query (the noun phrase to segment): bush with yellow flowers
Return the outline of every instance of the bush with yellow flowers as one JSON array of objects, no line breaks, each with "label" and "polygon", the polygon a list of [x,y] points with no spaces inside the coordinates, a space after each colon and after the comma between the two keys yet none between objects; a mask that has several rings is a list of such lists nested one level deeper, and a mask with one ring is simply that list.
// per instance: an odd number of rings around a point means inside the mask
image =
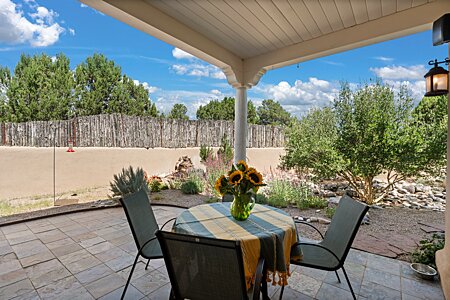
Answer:
[{"label": "bush with yellow flowers", "polygon": [[236,197],[240,197],[242,195],[251,193],[252,194],[256,194],[260,186],[265,186],[262,175],[254,168],[248,166],[245,161],[241,160],[237,164],[232,166],[231,170],[228,172],[227,176],[223,175],[219,177],[216,181],[215,186],[216,191],[221,195],[227,194],[231,194]]}]

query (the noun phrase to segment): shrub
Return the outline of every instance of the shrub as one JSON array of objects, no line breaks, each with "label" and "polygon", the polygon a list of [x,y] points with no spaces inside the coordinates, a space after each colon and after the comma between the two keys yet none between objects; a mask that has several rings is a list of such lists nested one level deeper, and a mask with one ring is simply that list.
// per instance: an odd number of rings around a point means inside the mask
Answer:
[{"label": "shrub", "polygon": [[231,166],[231,162],[225,162],[220,155],[216,157],[208,157],[204,164],[205,164],[206,168],[205,179],[206,177],[206,189],[208,193],[217,197],[221,198],[220,194],[215,190],[215,184],[217,179],[222,175],[227,173]]},{"label": "shrub", "polygon": [[270,205],[280,207],[285,207],[289,204],[294,205],[299,209],[316,208],[323,208],[327,206],[327,202],[325,199],[315,196],[309,188],[309,187],[303,184],[295,184],[289,181],[285,180],[275,180],[270,182],[268,186],[268,190],[267,194],[268,198],[267,203]]},{"label": "shrub", "polygon": [[148,185],[150,189],[151,192],[160,192],[161,190],[168,189],[168,187],[164,184],[161,182],[157,180],[151,180]]},{"label": "shrub", "polygon": [[113,178],[114,178],[112,182],[110,182],[110,189],[112,193],[112,196],[123,196],[134,193],[142,189],[148,192],[147,181],[146,181],[143,169],[139,167],[135,171],[131,165],[128,169],[123,168],[119,174],[115,174]]},{"label": "shrub", "polygon": [[336,210],[336,207],[327,207],[325,211],[325,215],[329,218],[331,219],[334,215]]},{"label": "shrub", "polygon": [[225,162],[223,163],[230,164],[233,160],[234,153],[233,150],[233,146],[226,136],[223,136],[222,141],[221,139],[221,144],[217,152],[217,156],[223,160]]},{"label": "shrub", "polygon": [[413,262],[421,263],[424,264],[429,265],[436,269],[435,260],[435,252],[439,250],[443,249],[445,241],[444,234],[433,234],[432,238],[428,239],[421,240],[419,243],[419,247],[412,253],[412,258]]},{"label": "shrub", "polygon": [[185,194],[198,194],[202,192],[203,192],[204,187],[203,186],[203,182],[202,178],[196,173],[194,172],[189,174],[187,180],[181,184],[181,191]]},{"label": "shrub", "polygon": [[204,163],[206,162],[208,158],[214,158],[213,149],[210,147],[205,145],[201,145],[200,150],[199,157],[200,155],[200,160],[203,164]]},{"label": "shrub", "polygon": [[181,184],[181,191],[185,194],[198,194],[202,191],[201,190],[199,186],[196,182],[188,180],[188,181],[185,182]]}]

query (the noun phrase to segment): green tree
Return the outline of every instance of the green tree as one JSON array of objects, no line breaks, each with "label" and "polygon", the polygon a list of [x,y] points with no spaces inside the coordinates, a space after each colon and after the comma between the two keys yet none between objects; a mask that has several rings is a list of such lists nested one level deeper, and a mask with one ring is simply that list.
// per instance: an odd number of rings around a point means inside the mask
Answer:
[{"label": "green tree", "polygon": [[149,98],[148,92],[142,84],[136,84],[132,78],[122,74],[120,66],[116,65],[114,61],[107,59],[103,54],[95,54],[89,57],[76,68],[75,73],[75,82],[76,80],[75,94],[77,100],[75,104],[76,111],[76,115],[80,116],[93,115],[105,113],[121,113],[129,115],[144,115],[156,117],[158,114],[155,104],[152,104]]},{"label": "green tree", "polygon": [[133,79],[125,75],[123,75],[121,80],[117,84],[113,91],[112,96],[106,108],[103,112],[106,113],[120,113],[128,115],[134,115],[143,116],[141,115],[156,117],[158,116],[158,112],[154,103],[152,104],[149,98],[148,92],[142,84],[136,84]]},{"label": "green tree", "polygon": [[121,102],[117,98],[120,93],[116,91],[124,88],[119,86],[121,81],[121,68],[112,61],[107,59],[104,55],[95,53],[93,56],[87,58],[86,61],[77,66],[75,72],[75,81],[76,83],[75,92],[77,100],[75,105],[76,109],[76,115],[80,116],[95,115],[103,113],[108,111],[108,107],[110,103],[116,101]]},{"label": "green tree", "polygon": [[184,104],[178,103],[176,104],[174,104],[174,105],[167,117],[168,118],[172,119],[176,119],[189,120],[189,118],[186,114],[187,112],[187,108]]},{"label": "green tree", "polygon": [[262,101],[262,106],[258,107],[257,112],[259,119],[259,124],[264,125],[288,125],[291,120],[291,114],[285,110],[280,104],[280,103],[275,101],[271,99],[267,99]]},{"label": "green tree", "polygon": [[437,160],[445,160],[446,158],[447,137],[448,109],[448,102],[446,94],[441,96],[433,97],[424,97],[413,111],[414,124],[421,128],[425,135],[428,137],[425,141],[425,146],[422,151],[427,152],[429,157],[432,157]]},{"label": "green tree", "polygon": [[8,107],[8,99],[6,95],[8,89],[10,84],[11,78],[11,74],[9,68],[0,66],[0,122],[6,122],[9,116]]},{"label": "green tree", "polygon": [[[204,106],[200,106],[196,113],[197,119],[202,120],[234,120],[235,112],[235,98],[229,97],[225,97],[222,101],[217,100],[213,100]],[[258,119],[256,109],[252,102],[248,100],[248,113],[247,118],[248,122],[252,124],[256,124]]]},{"label": "green tree", "polygon": [[69,60],[64,54],[60,54],[53,58],[45,54],[32,56],[22,55],[15,69],[6,94],[8,101],[9,121],[17,122],[21,122],[33,120],[49,120],[66,119],[70,117],[73,100],[73,78]]},{"label": "green tree", "polygon": [[[288,141],[286,147],[286,154],[283,159],[284,166],[290,168],[308,169],[320,176],[340,175],[346,179],[356,192],[361,200],[371,204],[382,199],[393,185],[409,176],[417,175],[419,171],[431,169],[442,165],[445,153],[432,154],[433,150],[442,152],[442,148],[430,149],[430,140],[435,139],[434,134],[429,132],[426,128],[412,118],[412,106],[413,102],[405,87],[401,87],[399,92],[395,93],[389,86],[377,82],[374,84],[366,85],[355,91],[350,90],[348,84],[343,84],[338,97],[334,103],[334,107],[310,112],[305,118],[294,124],[288,132]],[[383,172],[387,174],[388,186],[382,190],[375,191],[373,187],[373,178]]]}]

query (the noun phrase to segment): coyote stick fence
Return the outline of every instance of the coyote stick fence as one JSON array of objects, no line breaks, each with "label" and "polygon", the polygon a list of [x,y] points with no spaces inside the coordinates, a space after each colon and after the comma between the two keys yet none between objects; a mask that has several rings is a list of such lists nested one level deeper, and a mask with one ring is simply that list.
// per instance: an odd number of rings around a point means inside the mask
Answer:
[{"label": "coyote stick fence", "polygon": [[[50,147],[53,143],[48,138],[52,132],[52,128],[57,128],[56,143],[59,147],[68,147],[70,140],[78,147],[113,147],[154,148],[158,147],[171,148],[199,147],[203,145],[215,147],[220,146],[221,140],[225,135],[229,141],[234,141],[234,122],[230,121],[164,119],[141,116],[129,116],[118,114],[79,117],[68,120],[54,121],[33,121],[21,123],[0,123],[0,145],[8,146]],[[248,125],[248,147],[253,148],[283,147],[285,137],[283,128],[279,126],[261,125]]]}]

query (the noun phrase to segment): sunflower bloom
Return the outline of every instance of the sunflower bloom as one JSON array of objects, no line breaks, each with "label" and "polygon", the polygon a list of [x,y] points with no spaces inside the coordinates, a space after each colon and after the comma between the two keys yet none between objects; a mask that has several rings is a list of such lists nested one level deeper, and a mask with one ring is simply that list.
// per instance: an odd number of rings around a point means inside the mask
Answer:
[{"label": "sunflower bloom", "polygon": [[225,180],[225,176],[223,175],[217,179],[215,183],[215,187],[214,187],[217,192],[221,195],[223,195],[223,192],[221,190],[223,186],[222,185],[222,181]]},{"label": "sunflower bloom", "polygon": [[262,177],[262,175],[253,168],[250,168],[246,175],[247,175],[247,179],[254,185],[261,185],[263,180]]},{"label": "sunflower bloom", "polygon": [[237,168],[243,172],[246,172],[248,170],[248,166],[244,160],[240,160],[239,162],[238,160],[237,167]]},{"label": "sunflower bloom", "polygon": [[239,170],[235,170],[237,171],[232,172],[229,177],[229,182],[230,184],[235,186],[239,185],[239,184],[242,180],[244,176],[243,172]]}]

